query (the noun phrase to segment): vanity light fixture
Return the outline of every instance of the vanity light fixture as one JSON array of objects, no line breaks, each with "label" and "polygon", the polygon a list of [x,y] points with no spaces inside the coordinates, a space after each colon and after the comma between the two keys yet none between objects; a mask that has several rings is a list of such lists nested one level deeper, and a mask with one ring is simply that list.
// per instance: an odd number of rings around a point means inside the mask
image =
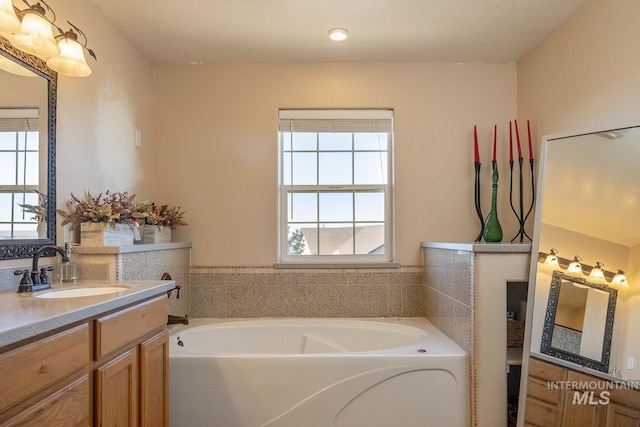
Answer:
[{"label": "vanity light fixture", "polygon": [[[23,0],[30,7],[21,11],[13,5],[11,0],[0,0],[0,35],[8,39],[14,47],[22,51],[42,58],[50,68],[61,74],[80,77],[89,75],[91,71],[84,57],[83,48],[96,60],[96,54],[87,47],[87,38],[79,28],[67,21],[72,28],[65,32],[55,23],[56,17],[55,13],[44,0],[39,0],[35,5]],[[20,24],[16,29],[14,17]],[[78,34],[82,35],[82,41],[78,41]],[[48,12],[53,16],[50,20],[47,16]],[[58,36],[54,37],[54,29],[58,32]]]},{"label": "vanity light fixture", "polygon": [[604,271],[602,270],[603,264],[597,261],[595,265],[592,269],[588,277],[588,280],[595,283],[602,284],[606,284],[607,282],[605,278]]},{"label": "vanity light fixture", "polygon": [[555,248],[551,248],[549,253],[546,257],[544,263],[544,265],[550,267],[558,268],[560,267],[557,255],[559,253],[558,252]]},{"label": "vanity light fixture", "polygon": [[628,282],[623,270],[618,269],[616,274],[613,278],[610,286],[621,290],[626,290],[630,289]]},{"label": "vanity light fixture", "polygon": [[79,43],[77,34],[71,29],[65,32],[63,36],[56,37],[57,42],[61,52],[60,55],[50,58],[46,62],[49,67],[59,73],[71,76],[80,77],[91,75],[91,70],[86,61],[84,56],[83,49],[87,49],[90,54],[95,58],[92,50],[86,48],[86,36],[76,27],[69,23],[84,37],[84,44]]},{"label": "vanity light fixture", "polygon": [[583,276],[582,265],[581,267],[580,261],[582,261],[582,258],[577,255],[576,255],[573,260],[569,265],[566,270],[565,274],[569,275],[570,276]]},{"label": "vanity light fixture", "polygon": [[328,34],[330,39],[336,41],[342,41],[348,38],[349,33],[346,29],[342,28],[334,28],[330,30],[329,30]]}]

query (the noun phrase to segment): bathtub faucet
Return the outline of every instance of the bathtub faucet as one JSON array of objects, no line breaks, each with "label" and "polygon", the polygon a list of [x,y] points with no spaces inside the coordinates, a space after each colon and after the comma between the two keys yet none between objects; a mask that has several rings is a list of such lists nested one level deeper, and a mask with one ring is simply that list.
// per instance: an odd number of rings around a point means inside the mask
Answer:
[{"label": "bathtub faucet", "polygon": [[185,313],[185,316],[182,316],[168,315],[168,318],[167,325],[180,324],[188,325],[189,323],[188,317]]}]

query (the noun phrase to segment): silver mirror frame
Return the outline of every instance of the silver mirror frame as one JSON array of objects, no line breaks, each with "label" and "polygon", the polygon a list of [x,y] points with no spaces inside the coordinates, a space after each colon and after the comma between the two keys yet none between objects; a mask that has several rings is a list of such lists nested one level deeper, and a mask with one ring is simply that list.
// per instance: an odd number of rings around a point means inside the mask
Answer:
[{"label": "silver mirror frame", "polygon": [[0,240],[0,260],[31,258],[38,249],[43,246],[56,244],[56,120],[57,88],[57,73],[49,68],[43,60],[14,48],[6,38],[0,37],[0,54],[10,59],[48,81],[48,108],[47,117],[48,121],[47,164],[47,195],[48,199],[47,214],[47,237],[43,239],[30,239]]},{"label": "silver mirror frame", "polygon": [[[549,294],[549,298],[544,323],[540,352],[547,355],[581,365],[581,366],[604,372],[608,372],[612,341],[615,310],[617,298],[617,290],[605,285],[589,282],[586,278],[574,277],[565,275],[562,271],[557,270],[553,272]],[[609,293],[606,318],[604,332],[602,352],[600,360],[595,360],[573,353],[553,347],[552,342],[556,314],[560,292],[561,283],[564,280],[577,283]]]}]

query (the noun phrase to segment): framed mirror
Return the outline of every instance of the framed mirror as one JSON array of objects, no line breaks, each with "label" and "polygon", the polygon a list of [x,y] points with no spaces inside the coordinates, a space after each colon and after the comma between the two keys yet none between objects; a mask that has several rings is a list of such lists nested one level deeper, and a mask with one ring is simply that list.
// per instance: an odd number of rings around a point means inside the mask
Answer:
[{"label": "framed mirror", "polygon": [[604,284],[592,283],[584,278],[568,276],[559,270],[553,272],[543,330],[541,342],[541,353],[579,364],[579,365],[605,372],[609,370],[609,365],[617,291]]},{"label": "framed mirror", "polygon": [[3,89],[0,95],[0,259],[15,259],[32,257],[35,251],[42,246],[56,244],[56,186],[55,155],[57,74],[46,66],[43,60],[16,49],[5,39],[0,36],[0,77]]},{"label": "framed mirror", "polygon": [[[533,302],[530,317],[529,355],[576,369],[586,368],[617,376],[621,380],[637,378],[636,371],[628,368],[630,359],[638,356],[637,334],[640,315],[636,307],[640,291],[640,212],[640,175],[637,171],[640,160],[640,126],[553,135],[543,137],[539,175],[533,248],[529,300]],[[557,249],[562,261],[559,267],[551,268],[542,261],[551,248]],[[575,277],[566,273],[571,261],[577,255],[585,262]],[[605,277],[599,282],[590,278],[591,267],[599,264],[603,266]],[[582,323],[562,319],[563,313],[584,310]],[[612,281],[618,270],[626,272],[628,288],[619,287]],[[599,301],[598,316],[586,313],[592,298]]]}]

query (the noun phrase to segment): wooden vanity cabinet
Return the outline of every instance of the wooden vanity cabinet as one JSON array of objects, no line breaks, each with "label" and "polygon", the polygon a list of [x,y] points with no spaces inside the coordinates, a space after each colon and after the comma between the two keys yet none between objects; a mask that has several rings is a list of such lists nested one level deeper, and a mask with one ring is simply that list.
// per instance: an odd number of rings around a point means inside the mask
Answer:
[{"label": "wooden vanity cabinet", "polygon": [[168,331],[166,327],[168,305],[166,296],[162,296],[133,307],[94,320],[95,340],[94,346],[95,372],[95,426],[139,426],[160,427],[168,425]]},{"label": "wooden vanity cabinet", "polygon": [[0,426],[77,426],[90,424],[90,400],[88,369],[89,365],[89,329],[86,322],[78,326],[62,331],[4,353],[0,357]]},{"label": "wooden vanity cabinet", "polygon": [[[635,390],[612,386],[613,382],[537,359],[531,358],[529,362],[529,374],[526,399],[525,426],[548,427],[640,427],[640,390]],[[559,384],[558,388],[552,385]]]},{"label": "wooden vanity cabinet", "polygon": [[85,321],[78,325],[0,354],[0,426],[66,427],[81,426],[142,426],[157,427],[168,426],[168,361],[167,298],[164,292],[161,296]]}]

